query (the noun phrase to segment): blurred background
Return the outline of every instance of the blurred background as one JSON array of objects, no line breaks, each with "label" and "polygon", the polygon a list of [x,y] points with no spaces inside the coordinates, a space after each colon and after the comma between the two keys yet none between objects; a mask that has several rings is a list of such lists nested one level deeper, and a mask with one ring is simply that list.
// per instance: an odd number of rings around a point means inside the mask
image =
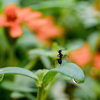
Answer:
[{"label": "blurred background", "polygon": [[[45,100],[100,100],[100,0],[0,0],[0,68],[11,66],[16,66],[28,69],[29,70],[35,71],[39,69],[50,69],[55,67],[53,63],[56,58],[58,50],[61,49],[66,50],[66,54],[68,55],[68,61],[74,62],[81,67],[84,72],[85,76],[85,82],[82,84],[76,84],[70,79],[62,75],[56,78],[56,82],[51,86],[47,94],[45,94]],[[37,88],[34,81],[26,77],[17,75],[15,76],[9,75],[5,75],[4,79],[0,84],[0,100],[36,100]]]}]

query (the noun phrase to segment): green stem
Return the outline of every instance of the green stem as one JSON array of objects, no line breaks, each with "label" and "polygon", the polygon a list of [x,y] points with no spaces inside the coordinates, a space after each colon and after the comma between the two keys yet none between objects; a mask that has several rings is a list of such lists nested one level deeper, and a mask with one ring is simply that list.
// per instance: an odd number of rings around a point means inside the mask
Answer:
[{"label": "green stem", "polygon": [[49,86],[45,91],[43,98],[43,100],[47,100],[48,93],[49,93],[56,80],[57,79],[53,79],[49,85]]},{"label": "green stem", "polygon": [[28,63],[25,67],[25,68],[29,70],[35,67],[34,65],[36,64],[38,58],[37,57],[35,58]]},{"label": "green stem", "polygon": [[11,46],[10,49],[10,65],[13,66],[14,62],[14,46]]},{"label": "green stem", "polygon": [[10,28],[6,27],[3,29],[5,34],[4,35],[5,38],[7,42],[8,47],[9,45],[9,51],[10,49],[9,54],[9,58],[8,65],[12,66],[16,65],[17,61],[15,61],[16,57],[15,59],[14,48],[14,47],[18,38],[12,38],[9,34],[9,29]]},{"label": "green stem", "polygon": [[38,87],[37,100],[43,100],[43,87]]}]

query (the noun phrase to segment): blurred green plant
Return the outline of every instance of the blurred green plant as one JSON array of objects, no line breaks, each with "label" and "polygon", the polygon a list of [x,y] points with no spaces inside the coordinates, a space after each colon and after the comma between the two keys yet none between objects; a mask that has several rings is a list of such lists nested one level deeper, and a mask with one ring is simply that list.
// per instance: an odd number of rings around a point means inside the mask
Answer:
[{"label": "blurred green plant", "polygon": [[[37,32],[32,30],[24,23],[20,25],[23,31],[23,35],[17,39],[12,37],[8,38],[9,31],[6,27],[0,28],[0,67],[1,71],[0,78],[1,83],[0,84],[0,100],[24,100],[22,99],[29,100],[36,100],[37,95],[40,100],[43,92],[43,100],[67,100],[65,99],[72,100],[100,100],[100,80],[99,82],[100,76],[100,63],[99,65],[100,57],[100,0],[28,0],[30,1],[24,0],[0,0],[0,14],[4,14],[4,8],[9,4],[17,4],[21,10],[30,7],[32,8],[31,10],[33,13],[37,9],[45,20],[45,16],[49,15],[54,17],[56,23],[54,23],[54,20],[50,21],[55,25],[58,24],[63,27],[64,32],[61,36],[57,38],[57,37],[50,39],[50,43],[43,44],[40,40],[36,38]],[[64,58],[61,66],[57,64],[54,60],[57,59],[57,51],[61,49],[67,49],[63,53],[65,56],[66,54],[69,56],[68,63]],[[42,33],[41,37],[48,33],[49,35],[53,34],[52,28],[48,29],[48,22],[46,25],[42,25],[39,29]],[[77,65],[81,62],[86,61],[86,58],[88,62],[85,65],[79,66],[83,69],[81,70]],[[75,52],[75,60],[72,61],[69,54]],[[84,84],[76,84],[84,80],[84,76],[82,71],[83,70],[86,77]],[[28,19],[28,15],[31,15],[27,13],[22,19]],[[88,54],[92,55],[88,61]],[[29,23],[37,21],[32,19]],[[40,25],[41,19],[38,23],[34,25]],[[16,75],[21,73],[26,76]],[[85,42],[89,46],[84,46]],[[20,66],[17,70],[15,66]],[[72,82],[72,79],[75,79],[74,82]],[[3,74],[7,72],[7,75]],[[36,80],[32,79],[36,77]],[[25,11],[23,10],[23,12],[19,14],[21,14]],[[15,75],[10,75],[11,73]],[[74,61],[78,61],[78,63],[76,62]],[[9,65],[11,68],[9,69]],[[38,91],[38,96],[37,94]]]},{"label": "blurred green plant", "polygon": [[[43,99],[43,95],[46,95],[44,94],[43,93],[43,92],[46,86],[51,83],[55,76],[56,75],[59,73],[63,74],[73,79],[74,79],[75,82],[78,83],[84,82],[84,75],[82,71],[76,64],[70,63],[65,63],[64,65],[57,68],[51,69],[52,70],[47,70],[45,69],[36,71],[36,74],[34,74],[34,73],[23,68],[17,67],[8,67],[2,68],[0,69],[0,73],[2,76],[0,79],[1,79],[1,82],[3,78],[3,74],[17,74],[26,76],[31,78],[35,80],[36,81],[36,85],[38,89],[37,98],[37,100],[45,100]],[[21,86],[21,87],[8,82],[5,83],[7,84],[11,87],[8,87],[11,89],[12,87],[12,90],[21,91],[19,90],[23,91],[27,91],[23,89],[25,89],[25,88]],[[7,88],[7,87],[5,84],[6,88]],[[4,83],[3,84],[4,86]]]}]

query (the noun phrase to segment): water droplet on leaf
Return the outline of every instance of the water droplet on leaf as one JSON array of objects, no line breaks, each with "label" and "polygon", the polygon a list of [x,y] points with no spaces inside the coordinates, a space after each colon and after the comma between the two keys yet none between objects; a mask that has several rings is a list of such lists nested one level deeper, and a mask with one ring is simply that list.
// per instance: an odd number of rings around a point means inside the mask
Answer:
[{"label": "water droplet on leaf", "polygon": [[81,84],[83,82],[73,79],[73,82],[79,84]]}]

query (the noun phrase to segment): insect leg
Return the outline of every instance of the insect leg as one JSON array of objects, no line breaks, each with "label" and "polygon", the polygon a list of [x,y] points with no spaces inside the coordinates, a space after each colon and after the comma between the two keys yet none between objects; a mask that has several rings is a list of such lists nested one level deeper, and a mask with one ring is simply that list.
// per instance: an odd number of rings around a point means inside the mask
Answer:
[{"label": "insect leg", "polygon": [[[53,61],[53,66],[55,66],[58,62],[58,59],[54,60]],[[55,63],[56,60],[56,64]]]},{"label": "insect leg", "polygon": [[69,56],[67,55],[63,55],[63,58],[65,58],[67,62],[71,62],[69,60]]}]

